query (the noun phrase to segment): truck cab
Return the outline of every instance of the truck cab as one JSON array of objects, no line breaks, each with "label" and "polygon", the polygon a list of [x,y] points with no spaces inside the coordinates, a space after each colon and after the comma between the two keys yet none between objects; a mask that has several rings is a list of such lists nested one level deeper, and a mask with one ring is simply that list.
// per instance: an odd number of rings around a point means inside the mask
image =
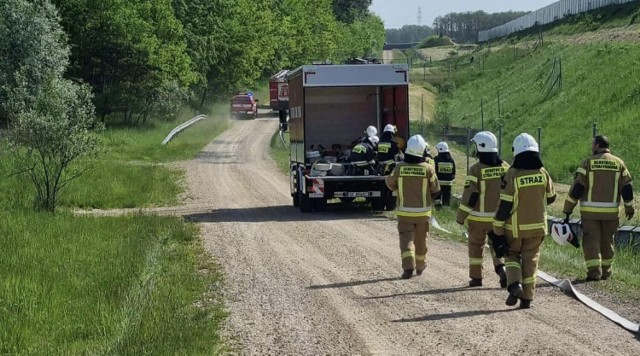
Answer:
[{"label": "truck cab", "polygon": [[395,199],[384,183],[386,177],[380,174],[350,175],[348,156],[355,140],[364,135],[364,130],[369,126],[375,126],[380,134],[387,123],[396,126],[398,135],[406,140],[409,136],[408,69],[406,65],[368,64],[348,65],[305,65],[289,72],[287,76],[289,87],[290,180],[293,205],[305,212],[325,210],[327,202],[334,199],[348,200],[363,198],[370,202],[374,210],[392,210],[395,206]]}]

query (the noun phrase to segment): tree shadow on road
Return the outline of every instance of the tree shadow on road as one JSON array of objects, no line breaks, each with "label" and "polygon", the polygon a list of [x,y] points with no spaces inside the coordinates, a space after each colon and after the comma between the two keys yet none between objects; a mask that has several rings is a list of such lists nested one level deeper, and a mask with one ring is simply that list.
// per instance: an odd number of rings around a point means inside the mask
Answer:
[{"label": "tree shadow on road", "polygon": [[342,211],[339,213],[328,212],[316,213],[301,213],[295,208],[289,205],[281,205],[279,206],[270,206],[243,208],[215,209],[208,212],[204,212],[188,214],[183,216],[186,220],[194,222],[205,223],[236,222],[293,222],[316,221],[332,221],[341,220],[364,219],[378,221],[389,221],[389,219],[383,216],[370,211]]},{"label": "tree shadow on road", "polygon": [[489,310],[463,311],[457,312],[438,314],[433,314],[415,318],[406,318],[394,320],[391,320],[391,322],[396,323],[413,322],[436,321],[450,319],[465,318],[478,316],[489,315],[499,313],[505,313],[512,312],[518,310],[517,308],[509,308],[511,309]]},{"label": "tree shadow on road", "polygon": [[353,281],[349,282],[344,282],[322,285],[313,285],[306,288],[308,289],[327,289],[338,288],[353,287],[363,285],[389,281],[399,281],[401,277],[385,277],[387,278],[382,278],[370,280]]}]

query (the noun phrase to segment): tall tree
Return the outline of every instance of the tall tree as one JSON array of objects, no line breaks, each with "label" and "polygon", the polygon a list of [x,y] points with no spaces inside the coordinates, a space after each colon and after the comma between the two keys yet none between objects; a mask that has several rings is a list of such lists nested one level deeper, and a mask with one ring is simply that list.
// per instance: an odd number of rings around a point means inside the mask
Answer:
[{"label": "tall tree", "polygon": [[103,116],[115,109],[124,111],[125,120],[131,121],[133,112],[139,113],[138,118],[151,112],[154,104],[160,96],[166,96],[168,90],[184,92],[184,87],[197,80],[192,70],[190,57],[186,53],[186,43],[182,29],[182,24],[176,19],[169,0],[146,1],[142,0],[105,0],[97,2],[89,0],[53,0],[63,14],[63,24],[72,41],[72,68],[69,75],[83,79],[92,85],[98,98],[97,105]]},{"label": "tall tree", "polygon": [[48,0],[5,0],[0,6],[0,50],[8,55],[0,69],[0,76],[5,82],[0,86],[6,99],[2,101],[4,111],[10,119],[9,137],[19,172],[27,173],[35,188],[35,201],[38,208],[53,212],[62,189],[71,181],[84,172],[73,171],[73,164],[78,158],[97,151],[98,141],[93,131],[96,127],[91,91],[89,87],[63,77],[68,63],[69,49],[59,23],[60,19],[55,9]]},{"label": "tall tree", "polygon": [[371,6],[372,0],[333,0],[333,11],[337,20],[346,23],[350,24],[357,20],[361,19],[367,15],[369,11],[369,7]]}]

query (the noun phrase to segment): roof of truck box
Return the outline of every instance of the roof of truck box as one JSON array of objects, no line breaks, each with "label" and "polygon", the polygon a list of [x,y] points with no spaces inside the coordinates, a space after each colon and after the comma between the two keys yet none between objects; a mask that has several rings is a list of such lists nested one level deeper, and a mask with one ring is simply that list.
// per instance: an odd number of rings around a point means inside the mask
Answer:
[{"label": "roof of truck box", "polygon": [[408,68],[406,64],[364,64],[360,65],[304,65],[288,73],[288,79],[299,75],[303,75],[303,87],[370,86],[408,85]]}]

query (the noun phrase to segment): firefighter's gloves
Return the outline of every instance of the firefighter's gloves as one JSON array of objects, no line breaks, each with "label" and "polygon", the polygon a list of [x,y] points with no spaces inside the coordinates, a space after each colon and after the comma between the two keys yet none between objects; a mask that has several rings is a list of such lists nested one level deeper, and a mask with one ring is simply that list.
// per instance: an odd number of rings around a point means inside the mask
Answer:
[{"label": "firefighter's gloves", "polygon": [[629,205],[630,206],[625,205],[625,215],[627,220],[628,220],[632,219],[635,213],[635,210],[633,206]]},{"label": "firefighter's gloves", "polygon": [[488,234],[489,239],[491,242],[497,258],[501,258],[506,256],[509,252],[509,245],[507,239],[505,235],[497,235],[491,230]]}]

